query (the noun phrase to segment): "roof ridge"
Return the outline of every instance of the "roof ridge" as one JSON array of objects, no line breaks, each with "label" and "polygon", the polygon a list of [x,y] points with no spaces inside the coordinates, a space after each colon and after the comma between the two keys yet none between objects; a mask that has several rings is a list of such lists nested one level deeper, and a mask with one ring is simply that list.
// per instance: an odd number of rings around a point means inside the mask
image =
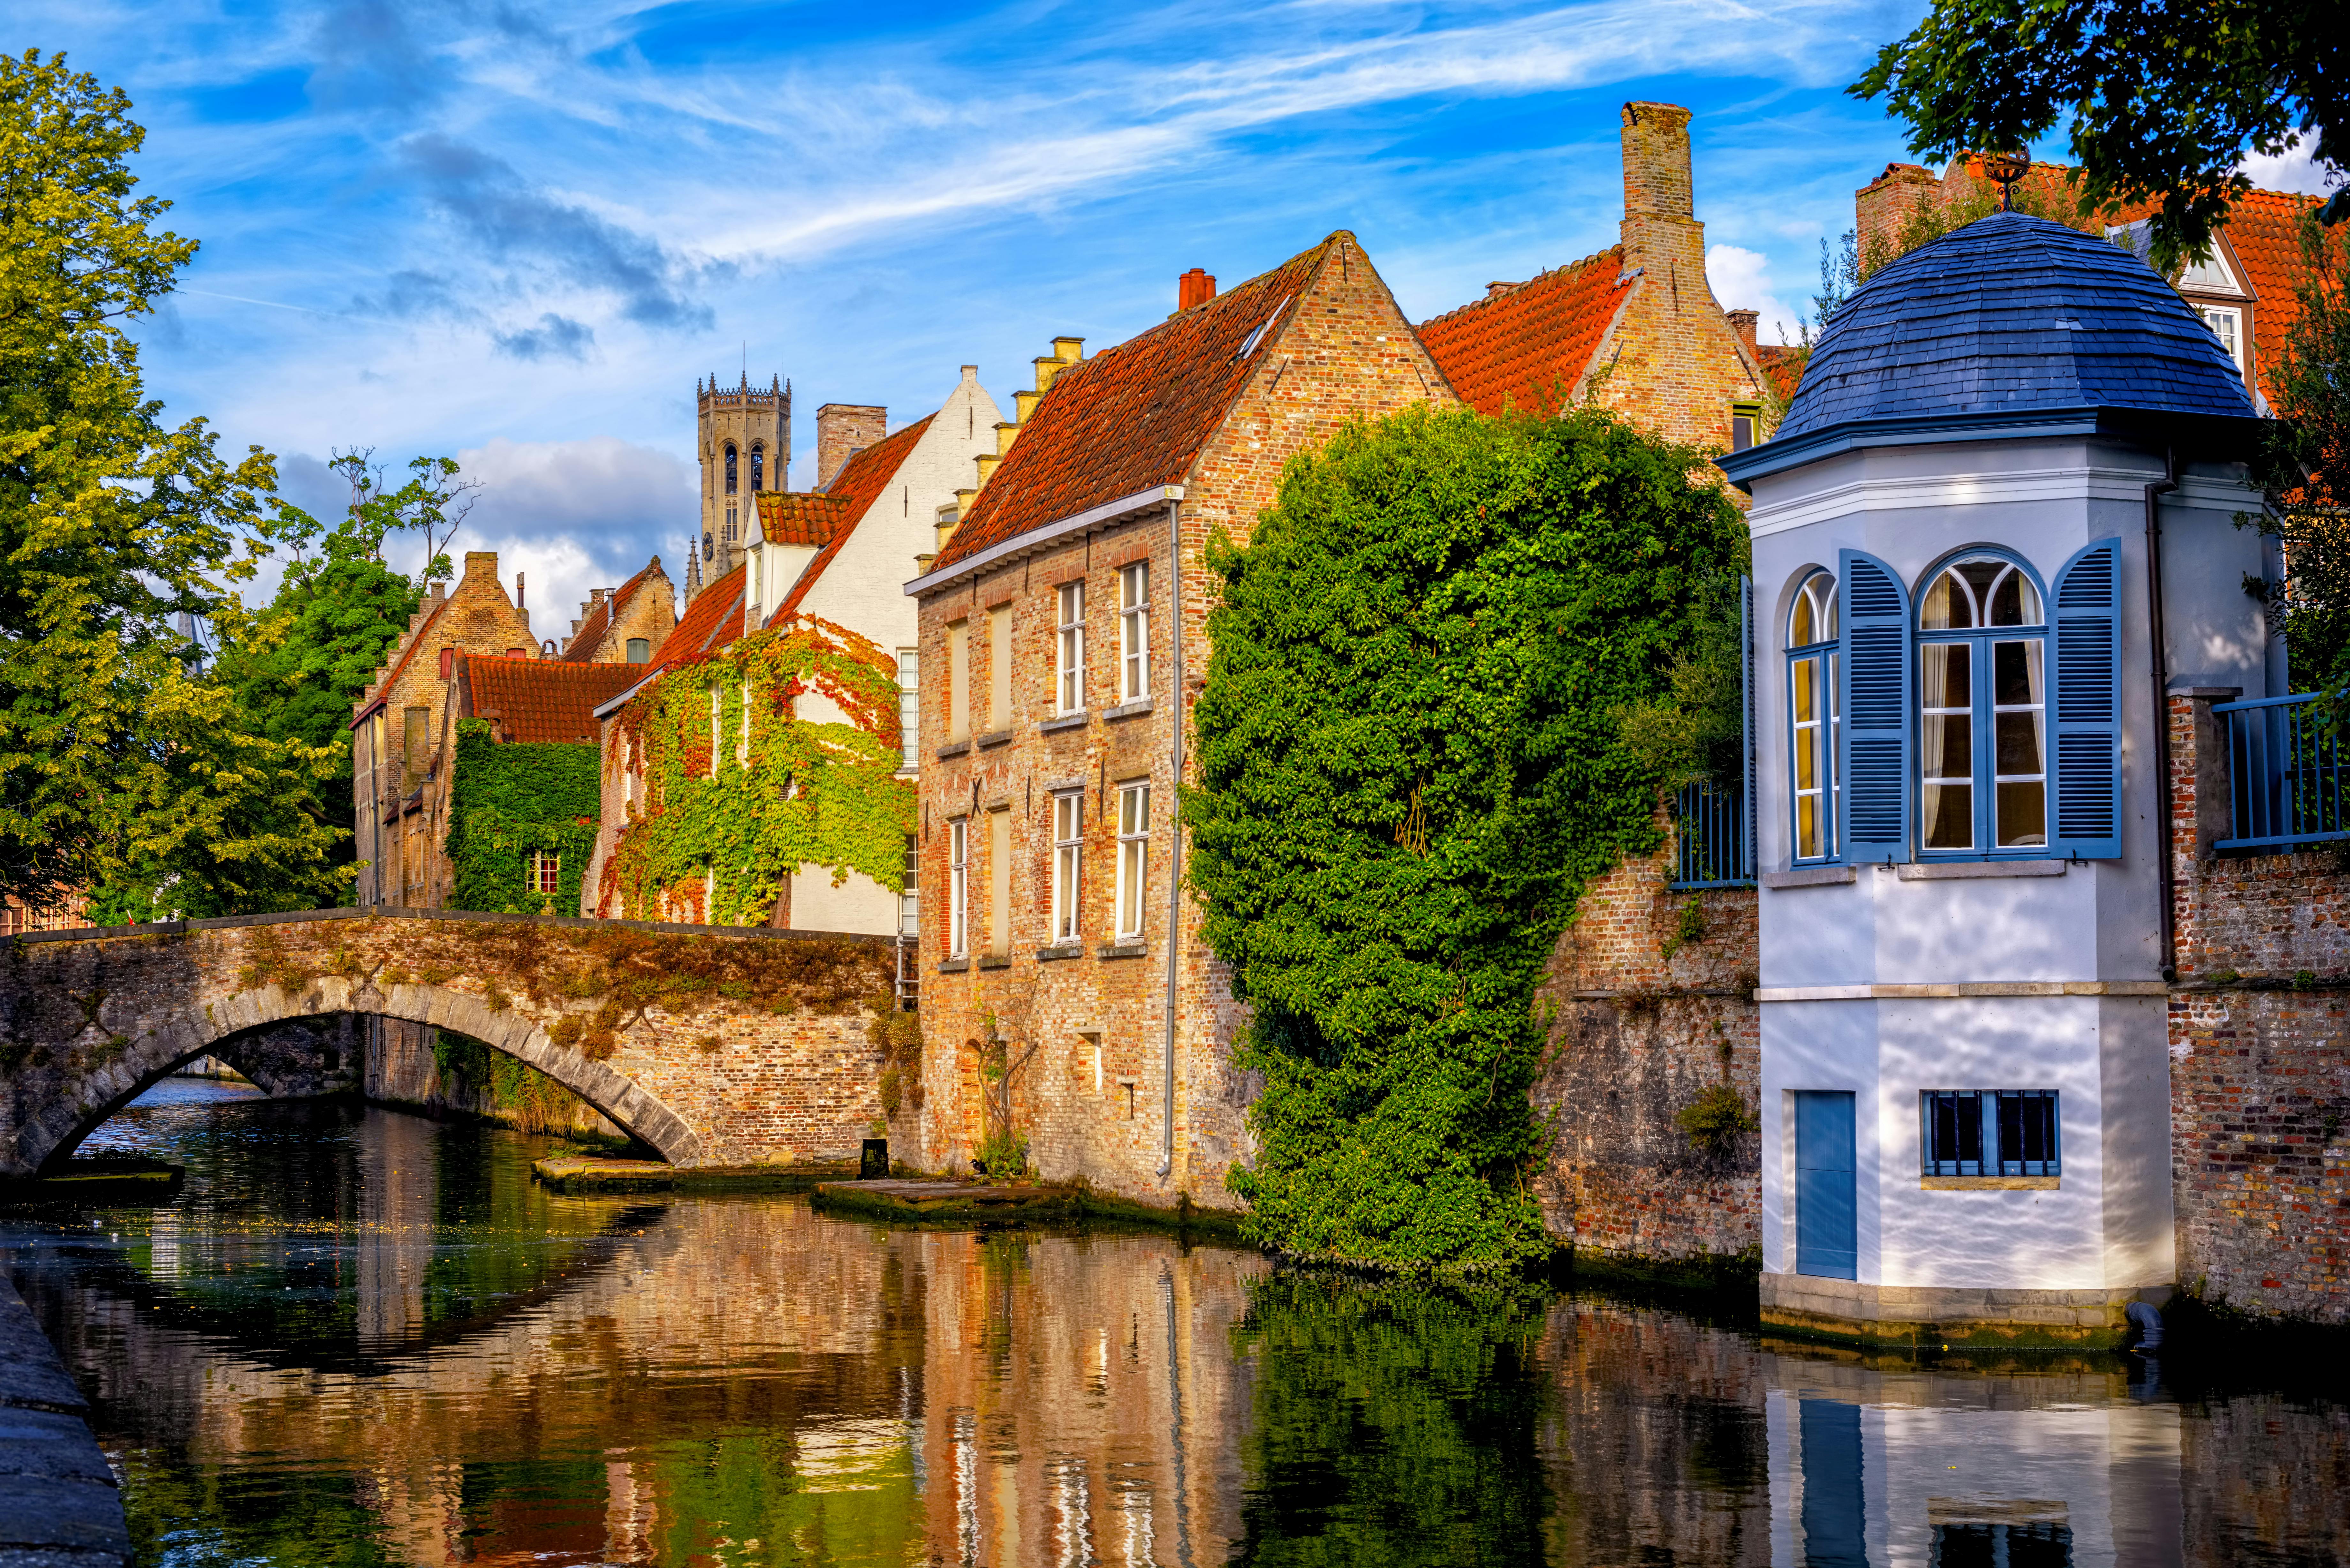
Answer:
[{"label": "roof ridge", "polygon": [[1489,292],[1485,296],[1472,299],[1451,309],[1425,318],[1416,325],[1422,327],[1491,306],[1529,286],[1557,275],[1582,272],[1609,254],[1622,252],[1623,247],[1620,242],[1575,261],[1538,272],[1531,277],[1513,285],[1508,294],[1495,295]]},{"label": "roof ridge", "polygon": [[1338,230],[1316,244],[1246,279],[1223,289],[1216,295],[1186,310],[1179,310],[1118,343],[1108,346],[1057,374],[1053,384],[1056,389],[1064,379],[1143,343],[1146,339],[1180,324],[1194,324],[1211,308],[1238,299],[1243,292],[1264,283],[1304,260],[1326,251],[1342,236],[1353,240],[1350,231]]}]

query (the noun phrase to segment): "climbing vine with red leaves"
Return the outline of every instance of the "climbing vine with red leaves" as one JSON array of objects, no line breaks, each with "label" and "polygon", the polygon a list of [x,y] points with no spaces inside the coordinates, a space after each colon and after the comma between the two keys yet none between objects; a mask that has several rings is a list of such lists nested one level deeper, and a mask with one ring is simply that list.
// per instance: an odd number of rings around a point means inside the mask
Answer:
[{"label": "climbing vine with red leaves", "polygon": [[829,869],[835,887],[859,873],[894,892],[902,890],[905,840],[917,817],[912,783],[897,776],[901,744],[894,660],[862,635],[817,618],[796,617],[781,626],[737,639],[700,662],[666,672],[623,709],[611,732],[607,765],[616,774],[625,763],[641,769],[641,788],[600,880],[598,912],[621,919],[691,919],[722,926],[766,924],[788,876],[806,867]]}]

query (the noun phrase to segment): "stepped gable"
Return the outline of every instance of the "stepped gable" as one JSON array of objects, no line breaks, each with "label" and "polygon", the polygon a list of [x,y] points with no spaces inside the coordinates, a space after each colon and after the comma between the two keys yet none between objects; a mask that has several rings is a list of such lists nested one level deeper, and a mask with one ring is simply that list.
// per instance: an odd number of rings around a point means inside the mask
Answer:
[{"label": "stepped gable", "polygon": [[806,595],[840,552],[936,417],[935,413],[909,425],[881,441],[859,450],[834,477],[827,493],[846,503],[848,520],[802,570],[786,597],[764,624],[770,628],[796,613]]},{"label": "stepped gable", "polygon": [[1487,415],[1499,415],[1506,406],[1551,416],[1578,389],[1631,294],[1635,275],[1625,271],[1623,247],[1619,245],[1514,285],[1496,285],[1488,296],[1424,321],[1418,329],[1421,341],[1463,401]]},{"label": "stepped gable", "polygon": [[818,492],[760,492],[755,495],[757,525],[766,544],[821,548],[845,529],[854,518],[842,496]]},{"label": "stepped gable", "polygon": [[1159,486],[1183,483],[1197,457],[1259,367],[1256,356],[1241,352],[1276,336],[1305,298],[1342,231],[1259,276],[1173,316],[1144,333],[1060,370],[931,569],[936,573],[1021,535]]},{"label": "stepped gable", "polygon": [[450,601],[445,597],[428,597],[420,609],[411,615],[407,629],[400,634],[385,666],[379,668],[355,707],[355,716],[349,727],[356,728],[367,712],[375,705],[380,694],[390,690],[405,671],[417,649],[424,644],[424,634],[446,609]]},{"label": "stepped gable", "polygon": [[640,667],[617,663],[568,663],[554,660],[518,660],[468,655],[460,659],[461,713],[491,722],[500,742],[591,742],[598,739],[595,708],[635,685],[642,676]]},{"label": "stepped gable", "polygon": [[657,564],[657,558],[618,588],[591,606],[557,659],[572,664],[590,663],[621,607],[633,598]]},{"label": "stepped gable", "polygon": [[1861,286],[1826,327],[1772,445],[1841,425],[1894,420],[1948,420],[2044,411],[2111,410],[2250,420],[2255,414],[2237,369],[2200,319],[2151,268],[2117,244],[2021,213],[1998,212],[1889,262]]}]

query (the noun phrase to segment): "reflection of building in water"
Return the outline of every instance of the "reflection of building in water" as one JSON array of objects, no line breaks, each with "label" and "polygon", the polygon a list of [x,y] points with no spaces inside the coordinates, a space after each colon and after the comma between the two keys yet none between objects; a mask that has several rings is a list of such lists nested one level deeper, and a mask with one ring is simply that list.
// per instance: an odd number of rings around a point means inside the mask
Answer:
[{"label": "reflection of building in water", "polygon": [[2086,1370],[2009,1376],[1913,1369],[1887,1373],[1843,1362],[1765,1355],[1773,1564],[1901,1568],[2154,1568],[2181,1563],[2181,1420],[2177,1406],[2129,1400],[2111,1373]]},{"label": "reflection of building in water", "polygon": [[369,1126],[379,1135],[360,1141],[357,1153],[362,1168],[359,1188],[362,1222],[356,1242],[356,1305],[359,1340],[364,1346],[396,1345],[424,1325],[424,1279],[431,1259],[430,1239],[436,1220],[435,1125],[419,1116],[393,1116],[375,1117]]}]

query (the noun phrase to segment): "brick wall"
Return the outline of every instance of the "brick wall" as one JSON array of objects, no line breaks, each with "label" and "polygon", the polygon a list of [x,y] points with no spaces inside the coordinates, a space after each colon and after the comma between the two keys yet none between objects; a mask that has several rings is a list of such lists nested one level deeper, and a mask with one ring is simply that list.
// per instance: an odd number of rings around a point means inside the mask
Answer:
[{"label": "brick wall", "polygon": [[[1674,892],[1669,843],[1666,854],[1621,866],[1588,888],[1557,948],[1538,1004],[1557,1010],[1550,1055],[1532,1096],[1538,1115],[1550,1119],[1555,1141],[1536,1190],[1552,1240],[1584,1257],[1627,1266],[1706,1268],[1759,1249],[1759,1145],[1755,1133],[1742,1133],[1716,1153],[1700,1150],[1675,1118],[1716,1084],[1729,1084],[1753,1114],[1759,1090],[1759,1013],[1752,997],[1758,961],[1756,894],[1752,888]],[[1696,937],[1682,935],[1694,900]]]},{"label": "brick wall", "polygon": [[[881,441],[887,434],[887,414],[884,407],[827,403],[816,410],[817,447],[816,485],[818,490],[827,486],[856,452]],[[782,475],[771,476],[770,488],[785,489]]]},{"label": "brick wall", "polygon": [[2170,709],[2178,982],[2169,997],[2174,1187],[2180,1284],[2211,1303],[2261,1316],[2350,1324],[2350,896],[2336,850],[2238,857],[2219,856],[2210,845],[2226,833],[2228,778],[2210,699],[2173,695]]}]

